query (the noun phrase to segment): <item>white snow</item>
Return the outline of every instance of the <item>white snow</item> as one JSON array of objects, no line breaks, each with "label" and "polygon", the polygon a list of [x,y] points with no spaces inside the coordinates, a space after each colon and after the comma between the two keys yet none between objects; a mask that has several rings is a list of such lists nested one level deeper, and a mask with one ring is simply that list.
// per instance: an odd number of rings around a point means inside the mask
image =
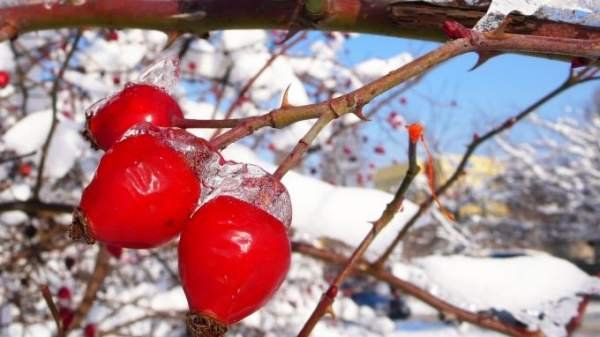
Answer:
[{"label": "white snow", "polygon": [[[53,178],[59,178],[65,175],[71,168],[86,146],[80,133],[81,126],[73,121],[65,120],[60,120],[56,128],[48,150],[47,161],[45,166],[44,175]],[[49,132],[52,118],[52,112],[48,110],[37,112],[30,114],[18,122],[5,133],[2,138],[7,149],[13,150],[20,155],[37,151],[38,156],[45,142]]]}]

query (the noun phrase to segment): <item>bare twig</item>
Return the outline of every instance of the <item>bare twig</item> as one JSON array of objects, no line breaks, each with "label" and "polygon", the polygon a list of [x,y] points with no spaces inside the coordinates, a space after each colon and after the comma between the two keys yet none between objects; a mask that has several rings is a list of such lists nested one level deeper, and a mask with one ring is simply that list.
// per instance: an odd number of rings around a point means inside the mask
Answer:
[{"label": "bare twig", "polygon": [[110,266],[109,262],[110,256],[105,245],[101,244],[98,251],[93,273],[87,283],[83,298],[75,311],[75,315],[72,323],[69,329],[74,329],[78,327],[87,316],[93,305],[99,291],[105,279],[108,275],[110,271]]},{"label": "bare twig", "polygon": [[[486,133],[480,136],[474,138],[467,148],[460,162],[454,171],[446,181],[436,189],[435,193],[438,197],[444,194],[462,175],[471,157],[479,146],[503,132],[509,129],[516,123],[522,120],[541,106],[553,98],[572,87],[585,82],[596,80],[595,73],[586,70],[578,74],[571,72],[566,80],[556,88],[520,112],[512,118],[510,118],[501,124],[491,129]],[[390,245],[375,263],[376,266],[382,267],[409,230],[416,222],[429,208],[434,203],[434,198],[431,196],[420,204],[417,211],[404,226]]]},{"label": "bare twig", "polygon": [[310,145],[318,135],[323,128],[336,117],[333,113],[322,115],[314,124],[288,155],[280,164],[272,176],[276,179],[281,179],[289,170],[297,165],[304,154],[308,149]]},{"label": "bare twig", "polygon": [[[286,53],[287,51],[300,42],[305,39],[307,33],[304,33],[292,41],[291,41],[284,46],[280,48],[280,50],[272,54],[262,67],[248,80],[240,90],[236,98],[229,106],[228,110],[225,112],[224,119],[229,119],[237,108],[239,107],[242,101],[250,89],[253,85],[264,72],[272,65],[275,60]],[[211,140],[218,136],[222,131],[218,128],[211,137]]]},{"label": "bare twig", "polygon": [[39,193],[41,189],[43,181],[43,174],[51,141],[58,123],[57,114],[58,116],[58,93],[62,79],[72,57],[77,48],[77,46],[82,35],[82,31],[80,28],[76,34],[71,47],[64,60],[53,82],[51,91],[52,105],[52,122],[46,140],[41,149],[41,157],[36,180],[36,183],[33,190],[33,199],[39,199]]},{"label": "bare twig", "polygon": [[62,321],[60,317],[59,311],[53,299],[47,284],[45,284],[40,286],[40,290],[45,301],[49,309],[56,324],[57,328],[57,336],[61,337],[66,335],[65,333]]},{"label": "bare twig", "polygon": [[409,163],[408,169],[400,186],[394,196],[381,215],[373,224],[372,231],[371,229],[353,253],[347,260],[341,270],[330,284],[328,289],[322,296],[320,301],[298,335],[298,337],[308,337],[318,322],[325,313],[331,310],[331,306],[343,281],[347,278],[351,271],[355,268],[370,245],[376,237],[394,217],[396,213],[400,210],[406,193],[413,180],[420,170],[417,161],[416,155],[417,141],[409,141],[408,153]]}]

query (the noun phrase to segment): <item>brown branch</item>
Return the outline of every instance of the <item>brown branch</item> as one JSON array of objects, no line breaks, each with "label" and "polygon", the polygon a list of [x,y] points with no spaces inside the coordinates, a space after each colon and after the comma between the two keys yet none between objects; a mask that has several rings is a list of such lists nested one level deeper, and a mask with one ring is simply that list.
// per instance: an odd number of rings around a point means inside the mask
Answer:
[{"label": "brown branch", "polygon": [[72,205],[60,203],[54,203],[42,202],[38,200],[29,200],[27,201],[18,201],[4,202],[0,203],[0,213],[18,210],[29,213],[72,213],[75,207]]},{"label": "brown branch", "polygon": [[316,104],[300,106],[283,106],[264,115],[250,119],[238,126],[222,134],[211,142],[215,148],[223,148],[263,127],[270,126],[274,128],[281,128],[298,121],[315,118],[328,113],[333,110],[337,116],[352,112],[357,112],[374,98],[399,84],[412,78],[455,56],[471,51],[473,47],[467,38],[451,41],[378,79],[354,91],[336,98]]},{"label": "brown branch", "polygon": [[331,310],[331,306],[343,281],[348,277],[350,273],[360,261],[367,250],[376,237],[394,217],[401,208],[406,193],[413,180],[420,170],[417,161],[416,151],[417,145],[417,141],[409,141],[408,153],[409,163],[408,169],[401,184],[392,200],[387,206],[379,218],[373,224],[372,230],[368,232],[351,256],[345,261],[341,270],[330,284],[328,289],[322,296],[320,301],[298,335],[298,337],[308,337],[318,322],[325,313]]},{"label": "brown branch", "polygon": [[[231,0],[227,1],[197,0],[104,0],[100,1],[87,1],[82,5],[54,4],[51,10],[46,9],[42,1],[20,1],[18,5],[0,7],[0,17],[5,19],[0,22],[0,39],[12,38],[16,34],[37,30],[87,26],[155,29],[188,32],[200,34],[213,30],[248,28],[290,29],[290,17],[298,29],[307,28],[328,31],[350,31],[443,41],[445,38],[440,29],[445,20],[457,21],[470,28],[486,13],[489,1],[480,1],[473,6],[464,1],[449,1],[433,4],[429,2],[397,2],[386,0],[328,0],[314,6],[318,0],[303,1],[297,0],[278,1],[266,0]],[[513,15],[510,23],[506,25],[505,32],[529,35],[550,36],[565,38],[600,39],[600,32],[597,27],[582,26],[517,15]],[[314,7],[320,7],[317,14]]]},{"label": "brown branch", "polygon": [[[468,146],[456,169],[444,183],[436,189],[435,194],[439,197],[443,195],[462,176],[471,157],[479,146],[503,132],[511,128],[514,124],[519,122],[550,100],[572,87],[585,82],[596,80],[595,75],[596,70],[587,69],[578,74],[571,72],[566,80],[556,88],[520,112],[515,116],[509,119],[480,136],[474,138]],[[418,210],[409,220],[400,231],[390,245],[375,263],[376,266],[383,267],[385,262],[393,252],[405,236],[409,230],[416,222],[429,208],[434,203],[434,198],[431,196],[420,204]]]},{"label": "brown branch", "polygon": [[281,179],[289,170],[297,165],[312,143],[325,126],[336,117],[333,111],[329,114],[324,114],[318,119],[304,136],[300,139],[295,147],[281,163],[273,174],[274,179]]},{"label": "brown branch", "polygon": [[57,337],[61,337],[65,336],[65,330],[61,319],[59,313],[58,309],[53,299],[48,286],[45,284],[40,286],[40,291],[49,309],[56,324],[57,328]]},{"label": "brown branch", "polygon": [[61,81],[72,57],[77,49],[77,46],[82,35],[82,31],[80,28],[76,34],[71,47],[65,58],[53,82],[51,91],[52,107],[52,119],[50,129],[41,150],[41,157],[36,180],[36,183],[34,187],[32,199],[39,199],[39,194],[42,186],[43,178],[43,173],[51,141],[58,123],[57,114],[58,116],[58,93]]},{"label": "brown branch", "polygon": [[98,251],[95,264],[94,270],[88,282],[82,299],[75,312],[73,322],[70,327],[70,329],[76,329],[83,321],[87,316],[93,305],[96,299],[97,294],[110,271],[110,265],[109,263],[110,255],[105,245],[101,244]]},{"label": "brown branch", "polygon": [[[455,316],[459,320],[468,322],[478,326],[496,331],[510,336],[519,337],[543,337],[542,333],[538,331],[528,331],[514,326],[507,322],[502,321],[492,315],[468,311],[439,298],[411,283],[401,279],[389,272],[379,268],[362,260],[355,265],[353,271],[368,274],[378,279],[391,285],[441,311]],[[315,247],[309,244],[298,242],[293,242],[292,247],[293,251],[322,261],[339,265],[345,264],[348,258],[331,251]]]}]

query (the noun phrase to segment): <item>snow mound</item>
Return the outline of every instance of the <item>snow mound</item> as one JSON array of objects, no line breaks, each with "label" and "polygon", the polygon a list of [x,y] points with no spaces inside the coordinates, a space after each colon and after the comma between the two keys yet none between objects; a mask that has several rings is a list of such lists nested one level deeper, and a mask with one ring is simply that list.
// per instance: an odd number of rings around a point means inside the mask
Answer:
[{"label": "snow mound", "polygon": [[565,327],[577,313],[577,307],[584,294],[600,294],[600,280],[587,274],[568,261],[545,254],[540,254],[503,258],[474,257],[470,256],[432,256],[415,260],[417,268],[401,264],[395,264],[393,270],[394,274],[411,281],[432,293],[462,308],[473,311],[484,311],[506,314],[526,325],[531,329],[540,329],[547,337],[566,337]]}]

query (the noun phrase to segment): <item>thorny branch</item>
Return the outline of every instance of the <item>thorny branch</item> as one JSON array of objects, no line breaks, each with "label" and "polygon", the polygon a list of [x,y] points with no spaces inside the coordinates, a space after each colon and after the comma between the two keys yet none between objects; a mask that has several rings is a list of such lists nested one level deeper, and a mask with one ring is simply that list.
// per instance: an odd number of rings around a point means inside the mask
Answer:
[{"label": "thorny branch", "polygon": [[[478,147],[499,134],[509,129],[550,100],[567,90],[579,84],[600,79],[596,75],[599,70],[591,68],[587,68],[579,73],[574,73],[572,69],[566,80],[556,88],[523,110],[513,117],[508,119],[503,123],[491,129],[483,135],[475,137],[468,146],[458,165],[448,179],[435,190],[435,195],[438,197],[442,196],[454,183],[458,181],[465,171],[470,158],[475,152]],[[433,205],[434,199],[432,195],[420,204],[417,211],[403,227],[389,246],[374,265],[381,268],[416,221]]]},{"label": "thorny branch", "polygon": [[360,261],[367,250],[376,237],[394,217],[397,212],[400,211],[406,193],[413,180],[420,170],[417,161],[417,141],[409,141],[408,156],[409,166],[400,186],[394,196],[392,200],[386,207],[380,217],[373,224],[372,230],[368,232],[359,245],[345,262],[341,270],[330,284],[328,289],[322,296],[320,301],[298,335],[298,337],[308,337],[320,319],[324,316],[327,311],[331,310],[331,306],[343,281],[348,277],[350,273]]}]

